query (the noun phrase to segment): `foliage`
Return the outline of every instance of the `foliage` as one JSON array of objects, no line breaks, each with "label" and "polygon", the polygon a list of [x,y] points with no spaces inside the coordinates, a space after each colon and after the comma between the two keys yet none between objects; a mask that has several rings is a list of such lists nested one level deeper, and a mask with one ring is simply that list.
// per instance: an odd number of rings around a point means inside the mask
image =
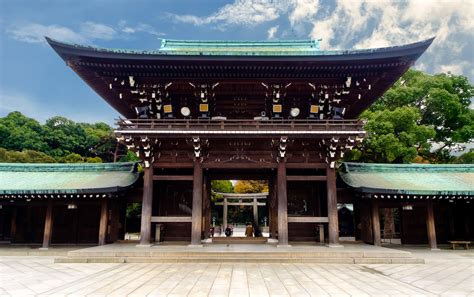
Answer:
[{"label": "foliage", "polygon": [[[361,117],[369,120],[372,124],[367,127],[369,138],[362,146],[371,150],[371,156],[355,152],[350,155],[363,160],[378,162],[411,162],[417,154],[434,163],[447,162],[452,159],[450,154],[456,143],[469,142],[474,138],[474,111],[469,106],[474,95],[474,86],[470,84],[466,77],[449,74],[440,74],[432,75],[416,70],[410,70],[397,82],[370,108],[370,112],[363,113]],[[389,114],[399,108],[409,108],[417,111],[419,115],[415,119],[417,126],[424,127],[420,136],[415,142],[409,139],[401,139],[401,146],[390,126],[393,121],[389,118],[388,123],[381,113]],[[401,126],[397,136],[405,137],[413,134],[413,116],[411,115],[400,119]],[[370,160],[378,150],[385,152],[385,156]],[[430,135],[429,142],[439,144],[428,150],[429,143],[423,140]],[[382,123],[375,123],[376,118],[381,119]],[[431,136],[432,131],[428,131],[428,126],[436,133]],[[408,147],[411,142],[416,151]]]},{"label": "foliage", "polygon": [[268,184],[266,180],[238,180],[235,185],[234,188],[235,193],[257,193],[268,192]]},{"label": "foliage", "polygon": [[[34,160],[39,160],[44,159],[44,162],[62,162],[69,163],[86,162],[90,163],[124,161],[136,161],[138,158],[124,146],[117,143],[111,127],[104,123],[97,123],[93,124],[85,123],[77,123],[66,118],[58,116],[48,119],[43,126],[37,121],[27,117],[17,111],[11,113],[0,119],[0,147],[10,151],[17,151],[16,154],[8,153],[8,159],[11,162],[40,162]],[[32,156],[32,151],[43,154],[36,156]],[[43,158],[48,155],[51,158]]]},{"label": "foliage", "polygon": [[232,183],[230,180],[212,180],[211,183],[211,199],[212,201],[216,201],[218,199],[222,198],[222,196],[216,193],[233,193],[234,191]]},{"label": "foliage", "polygon": [[454,160],[453,163],[462,164],[474,164],[474,151],[472,148],[470,151],[461,155]]},{"label": "foliage", "polygon": [[392,111],[388,110],[367,111],[361,116],[367,120],[365,128],[368,133],[368,137],[364,141],[361,146],[348,154],[350,159],[363,162],[398,163],[405,163],[410,162],[419,154],[428,154],[431,147],[429,140],[435,137],[435,133],[434,129],[426,125],[421,125],[417,124],[420,120],[421,116],[416,108],[412,107],[399,107]]},{"label": "foliage", "polygon": [[5,163],[53,163],[57,161],[50,156],[44,153],[32,150],[24,150],[20,152],[7,150],[3,148],[0,148],[0,162]]}]

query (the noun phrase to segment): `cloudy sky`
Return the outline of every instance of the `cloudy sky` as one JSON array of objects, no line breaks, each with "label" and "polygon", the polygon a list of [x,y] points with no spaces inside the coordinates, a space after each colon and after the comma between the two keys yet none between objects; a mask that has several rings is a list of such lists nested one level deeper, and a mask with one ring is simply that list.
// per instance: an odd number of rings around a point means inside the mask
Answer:
[{"label": "cloudy sky", "polygon": [[397,1],[373,0],[336,0],[332,1],[314,0],[238,0],[234,1],[198,0],[191,1],[171,0],[150,1],[144,0],[30,0],[0,0],[0,117],[13,110],[19,110],[30,116],[42,121],[54,115],[62,115],[77,121],[104,121],[111,124],[118,114],[102,100],[70,70],[44,41],[44,35],[67,42],[104,47],[142,49],[154,49],[159,47],[159,38],[178,39],[228,39],[251,40],[282,39],[321,39],[321,49],[341,49],[383,47],[413,42],[436,36],[436,40],[415,67],[433,73],[449,71],[456,74],[462,74],[474,81],[474,0],[419,0]]}]

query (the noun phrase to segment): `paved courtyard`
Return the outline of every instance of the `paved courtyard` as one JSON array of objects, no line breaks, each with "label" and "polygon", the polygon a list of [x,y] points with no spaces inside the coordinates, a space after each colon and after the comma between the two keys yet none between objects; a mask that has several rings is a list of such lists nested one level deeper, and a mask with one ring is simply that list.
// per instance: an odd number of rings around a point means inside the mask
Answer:
[{"label": "paved courtyard", "polygon": [[412,249],[414,256],[426,259],[426,264],[373,264],[369,265],[337,264],[206,264],[199,263],[185,264],[53,264],[53,257],[15,256],[0,256],[0,296],[25,296],[34,295],[47,296],[82,295],[141,296],[145,295],[158,296],[332,296],[474,296],[474,251],[448,251],[430,252],[424,249]]}]

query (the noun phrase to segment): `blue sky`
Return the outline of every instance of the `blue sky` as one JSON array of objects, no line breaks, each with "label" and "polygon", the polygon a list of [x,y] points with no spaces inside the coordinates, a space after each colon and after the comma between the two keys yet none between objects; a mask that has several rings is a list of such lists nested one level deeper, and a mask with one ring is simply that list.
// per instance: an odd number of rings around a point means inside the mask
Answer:
[{"label": "blue sky", "polygon": [[415,67],[432,73],[449,71],[465,75],[474,81],[474,17],[474,0],[410,0],[406,1],[364,0],[307,0],[213,1],[207,0],[183,1],[177,0],[155,1],[136,0],[132,1],[116,0],[73,1],[65,0],[0,0],[0,117],[13,110],[18,110],[41,121],[55,115],[62,115],[77,121],[91,122],[102,121],[112,124],[118,113],[109,106],[72,72],[44,41],[44,35],[63,41],[103,47],[145,49],[159,48],[159,38],[178,39],[233,39],[254,40],[277,39],[322,39],[322,49],[368,48],[396,45],[418,41],[433,36],[437,38],[426,54],[421,58]]}]

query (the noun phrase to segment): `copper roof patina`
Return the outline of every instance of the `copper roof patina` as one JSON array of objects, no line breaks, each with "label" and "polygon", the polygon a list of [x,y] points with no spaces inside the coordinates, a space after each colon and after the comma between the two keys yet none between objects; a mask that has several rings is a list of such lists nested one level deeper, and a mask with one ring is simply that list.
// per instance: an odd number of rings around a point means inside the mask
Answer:
[{"label": "copper roof patina", "polygon": [[111,163],[79,164],[50,164],[0,163],[0,195],[7,195],[36,194],[72,194],[95,193],[112,193],[121,191],[126,189],[135,183],[139,176],[137,169],[137,163]]},{"label": "copper roof patina", "polygon": [[343,163],[343,171],[339,174],[345,183],[359,192],[376,194],[378,193],[416,195],[448,195],[474,196],[474,165],[466,164],[445,164],[441,165],[435,164],[381,164],[359,163]]}]

